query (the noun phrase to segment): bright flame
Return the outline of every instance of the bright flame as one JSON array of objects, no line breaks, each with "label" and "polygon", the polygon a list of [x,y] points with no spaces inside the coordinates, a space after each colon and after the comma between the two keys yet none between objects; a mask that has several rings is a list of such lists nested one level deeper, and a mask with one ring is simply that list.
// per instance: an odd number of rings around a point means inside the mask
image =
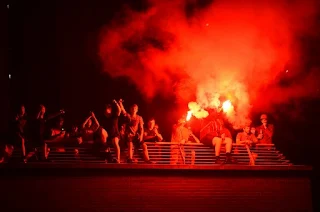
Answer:
[{"label": "bright flame", "polygon": [[196,102],[189,102],[188,107],[189,108],[190,116],[192,116],[192,115],[199,119],[204,118],[205,118],[210,114],[207,111]]},{"label": "bright flame", "polygon": [[222,107],[223,111],[227,113],[232,110],[233,107],[231,102],[232,101],[228,100],[224,102],[223,101]]},{"label": "bright flame", "polygon": [[192,115],[192,111],[188,111],[186,119],[186,121],[189,121],[191,119]]}]

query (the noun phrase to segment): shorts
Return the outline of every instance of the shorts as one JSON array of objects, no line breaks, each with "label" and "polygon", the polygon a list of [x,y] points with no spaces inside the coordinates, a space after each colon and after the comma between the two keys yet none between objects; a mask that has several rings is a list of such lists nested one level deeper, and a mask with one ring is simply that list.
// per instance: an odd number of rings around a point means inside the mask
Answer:
[{"label": "shorts", "polygon": [[232,139],[227,137],[223,140],[219,137],[215,137],[212,139],[212,143],[214,147],[218,141],[222,140],[222,144],[226,144],[228,141],[232,143]]},{"label": "shorts", "polygon": [[140,148],[142,144],[143,146],[144,142],[145,141],[141,141],[141,143],[139,139],[137,136],[127,135],[127,139],[126,139],[128,143],[132,142],[135,148]]}]

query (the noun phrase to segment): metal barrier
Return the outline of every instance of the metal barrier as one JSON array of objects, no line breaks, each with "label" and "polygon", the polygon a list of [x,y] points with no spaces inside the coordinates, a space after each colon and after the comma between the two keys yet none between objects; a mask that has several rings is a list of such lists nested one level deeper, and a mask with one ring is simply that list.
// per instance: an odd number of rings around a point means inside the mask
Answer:
[{"label": "metal barrier", "polygon": [[[214,164],[215,160],[215,153],[213,147],[204,145],[200,143],[187,143],[183,144],[168,142],[147,142],[150,159],[158,164],[171,164],[174,159],[178,164],[197,165],[207,165]],[[273,144],[268,145],[264,144],[258,144],[254,146],[241,145],[233,144],[233,151],[232,153],[233,157],[237,159],[238,164],[247,165],[291,165],[290,161],[285,159],[285,157],[278,151]],[[48,158],[53,162],[66,163],[76,163],[80,162],[89,163],[105,163],[105,158],[101,155],[93,153],[90,148],[76,147],[69,147],[53,148],[52,147]],[[134,155],[136,163],[144,163],[142,155],[142,149],[136,149]],[[123,148],[121,150],[121,162],[125,164],[127,156],[127,149]],[[16,148],[13,154],[13,158],[20,158],[22,152]],[[222,145],[220,156],[222,160],[225,158],[225,149]],[[41,154],[42,148],[37,148],[39,153]],[[111,148],[111,152],[114,156],[113,148]],[[31,161],[35,162],[38,160],[34,159]]]}]

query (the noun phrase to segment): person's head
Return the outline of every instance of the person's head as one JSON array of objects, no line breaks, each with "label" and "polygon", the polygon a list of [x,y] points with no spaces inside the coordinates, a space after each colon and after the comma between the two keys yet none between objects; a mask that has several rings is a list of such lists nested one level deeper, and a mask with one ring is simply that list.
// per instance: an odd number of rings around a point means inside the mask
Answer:
[{"label": "person's head", "polygon": [[107,104],[105,108],[105,114],[111,114],[112,112],[112,106],[109,104]]},{"label": "person's head", "polygon": [[177,124],[180,126],[184,125],[186,122],[185,118],[182,117],[178,119]]},{"label": "person's head", "polygon": [[23,115],[25,114],[25,106],[23,105],[21,105],[19,111],[20,114]]},{"label": "person's head", "polygon": [[268,120],[268,118],[266,114],[262,114],[260,117],[261,123],[263,124],[267,124]]},{"label": "person's head", "polygon": [[256,129],[255,127],[251,127],[250,131],[253,135],[254,133],[255,135]]},{"label": "person's head", "polygon": [[155,126],[155,120],[156,119],[152,118],[150,119],[149,119],[148,123],[148,127],[149,129],[153,129]]},{"label": "person's head", "polygon": [[133,104],[130,108],[130,113],[132,114],[136,114],[138,111],[138,105],[137,104]]},{"label": "person's head", "polygon": [[243,129],[244,132],[248,134],[250,133],[250,126],[245,126]]},{"label": "person's head", "polygon": [[43,115],[46,111],[46,110],[45,106],[41,104],[40,107],[40,111]]}]

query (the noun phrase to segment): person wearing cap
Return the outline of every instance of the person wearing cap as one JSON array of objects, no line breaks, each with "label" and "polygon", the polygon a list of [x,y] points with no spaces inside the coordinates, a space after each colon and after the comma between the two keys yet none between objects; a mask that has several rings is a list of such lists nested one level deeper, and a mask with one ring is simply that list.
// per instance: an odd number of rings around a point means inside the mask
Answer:
[{"label": "person wearing cap", "polygon": [[257,133],[258,135],[257,140],[258,138],[258,143],[263,144],[272,144],[272,139],[274,130],[274,126],[273,125],[268,123],[268,118],[266,114],[262,114],[260,117],[261,122],[262,124],[256,128]]}]

